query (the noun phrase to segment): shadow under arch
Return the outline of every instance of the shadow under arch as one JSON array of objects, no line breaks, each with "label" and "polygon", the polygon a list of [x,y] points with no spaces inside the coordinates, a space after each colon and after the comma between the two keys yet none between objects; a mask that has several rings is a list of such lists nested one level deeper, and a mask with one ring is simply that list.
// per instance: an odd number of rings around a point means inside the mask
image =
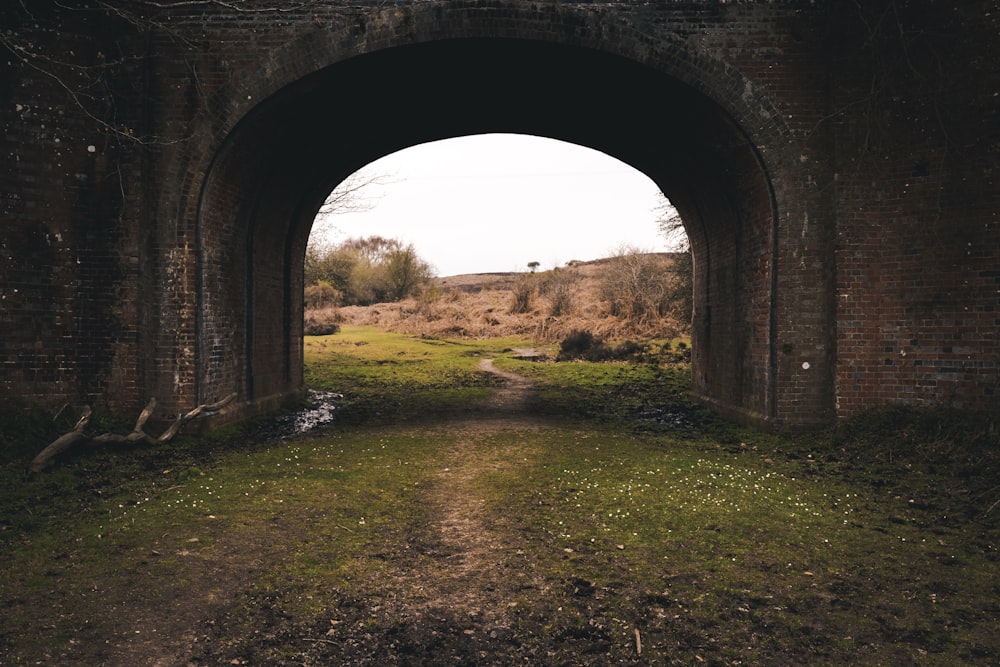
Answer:
[{"label": "shadow under arch", "polygon": [[446,138],[492,132],[527,134],[567,141],[610,154],[649,176],[677,207],[685,223],[694,259],[694,391],[719,407],[763,421],[775,419],[775,268],[777,211],[772,185],[759,150],[722,104],[661,71],[626,58],[583,47],[514,38],[460,38],[397,46],[350,58],[300,78],[256,106],[231,131],[212,162],[199,200],[198,243],[200,249],[197,359],[199,395],[209,386],[236,389],[250,411],[260,411],[299,391],[302,384],[302,263],[311,224],[326,195],[345,177],[378,158],[413,145]]}]

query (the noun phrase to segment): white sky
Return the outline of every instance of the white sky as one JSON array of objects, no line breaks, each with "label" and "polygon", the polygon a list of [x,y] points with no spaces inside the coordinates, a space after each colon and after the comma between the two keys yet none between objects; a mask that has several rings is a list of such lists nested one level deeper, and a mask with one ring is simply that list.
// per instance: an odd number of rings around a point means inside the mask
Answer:
[{"label": "white sky", "polygon": [[472,273],[526,271],[528,262],[539,261],[543,270],[564,265],[571,260],[591,260],[611,255],[624,244],[646,251],[665,251],[667,247],[656,226],[659,189],[648,177],[608,155],[572,144],[524,135],[492,134],[457,138],[423,144],[392,154],[363,168],[365,174],[387,174],[387,184],[370,186],[364,193],[373,205],[368,211],[332,215],[316,224],[332,229],[326,239],[337,243],[347,238],[377,235],[413,244],[419,256],[432,264],[439,276]]}]

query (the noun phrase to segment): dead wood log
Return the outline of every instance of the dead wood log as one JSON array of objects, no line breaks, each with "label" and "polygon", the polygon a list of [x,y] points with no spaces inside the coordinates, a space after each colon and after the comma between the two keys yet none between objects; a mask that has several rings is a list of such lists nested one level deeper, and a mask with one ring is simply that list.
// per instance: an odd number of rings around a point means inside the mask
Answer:
[{"label": "dead wood log", "polygon": [[31,465],[32,472],[37,472],[45,468],[52,459],[82,442],[90,439],[84,434],[84,430],[88,424],[92,413],[90,406],[86,406],[80,418],[72,430],[62,435],[51,443],[36,456]]},{"label": "dead wood log", "polygon": [[166,431],[157,438],[157,442],[166,442],[173,438],[179,430],[189,422],[204,413],[210,413],[220,410],[231,402],[236,398],[236,394],[234,393],[217,402],[212,404],[203,404],[198,406],[187,413],[179,417]]},{"label": "dead wood log", "polygon": [[106,433],[94,436],[87,436],[84,432],[92,414],[90,406],[85,407],[81,416],[73,430],[59,437],[39,453],[31,462],[31,471],[37,473],[49,466],[56,457],[83,443],[98,445],[103,444],[133,444],[140,443],[152,445],[168,442],[189,422],[204,414],[210,414],[222,409],[237,397],[234,393],[212,404],[203,404],[178,417],[159,437],[152,437],[144,431],[144,426],[155,410],[156,400],[152,398],[140,414],[131,433],[126,435],[111,433]]}]

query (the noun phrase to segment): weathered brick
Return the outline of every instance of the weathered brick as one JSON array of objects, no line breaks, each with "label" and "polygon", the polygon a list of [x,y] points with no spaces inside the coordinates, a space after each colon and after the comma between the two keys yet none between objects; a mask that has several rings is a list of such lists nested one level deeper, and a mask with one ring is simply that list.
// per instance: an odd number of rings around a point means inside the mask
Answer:
[{"label": "weathered brick", "polygon": [[166,415],[237,391],[236,415],[250,414],[299,391],[302,382],[301,263],[312,216],[327,191],[357,167],[413,143],[476,132],[513,131],[552,136],[603,150],[633,164],[656,181],[684,215],[696,257],[694,391],[732,414],[789,427],[824,424],[872,406],[900,401],[997,410],[1000,379],[1000,226],[997,34],[1000,13],[985,15],[969,5],[907,3],[886,24],[834,3],[787,2],[607,4],[486,0],[398,4],[318,2],[280,12],[235,12],[221,4],[186,4],[156,10],[148,31],[99,12],[75,12],[45,0],[0,10],[8,35],[46,59],[23,63],[15,50],[1,69],[0,170],[0,393],[49,407],[80,400],[128,413],[156,395]]}]

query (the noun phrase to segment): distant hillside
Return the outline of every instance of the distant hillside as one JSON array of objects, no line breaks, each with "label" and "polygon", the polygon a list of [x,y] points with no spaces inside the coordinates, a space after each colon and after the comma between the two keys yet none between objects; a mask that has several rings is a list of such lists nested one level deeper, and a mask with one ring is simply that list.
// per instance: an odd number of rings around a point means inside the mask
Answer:
[{"label": "distant hillside", "polygon": [[[436,278],[422,296],[395,303],[383,303],[365,307],[355,306],[306,312],[307,323],[335,320],[340,323],[374,326],[387,330],[433,336],[483,338],[520,335],[543,341],[559,340],[575,330],[586,330],[610,340],[620,340],[631,337],[670,337],[689,334],[689,324],[668,316],[641,322],[627,320],[613,315],[607,302],[602,299],[601,281],[613,259],[572,262],[564,267],[539,272],[466,274]],[[661,259],[665,266],[672,264],[679,257],[672,253],[652,253],[644,256]],[[513,313],[518,295],[527,300],[526,312]]]},{"label": "distant hillside", "polygon": [[[497,289],[510,288],[525,273],[511,272],[499,272],[495,273],[482,273],[462,274],[444,277],[438,277],[434,278],[434,284],[443,289],[455,289],[467,292],[477,292],[483,289]],[[558,271],[567,271],[583,278],[591,278],[599,276],[604,268],[611,262],[611,257],[587,261],[573,260],[564,267],[560,267]],[[645,253],[651,257],[660,257],[667,261],[672,261],[680,255],[676,253]],[[536,272],[539,275],[543,275],[553,270]]]}]

